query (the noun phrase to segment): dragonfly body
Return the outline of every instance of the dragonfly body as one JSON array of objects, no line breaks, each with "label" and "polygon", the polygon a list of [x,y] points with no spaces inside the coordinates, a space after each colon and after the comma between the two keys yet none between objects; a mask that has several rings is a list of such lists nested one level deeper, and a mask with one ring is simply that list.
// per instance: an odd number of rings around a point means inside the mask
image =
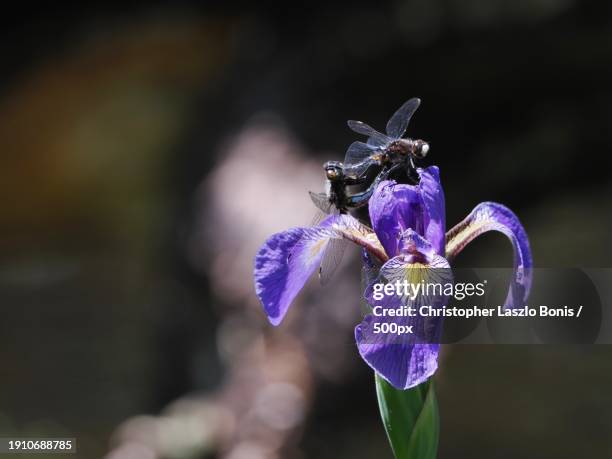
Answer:
[{"label": "dragonfly body", "polygon": [[405,139],[398,139],[393,141],[387,146],[385,150],[389,155],[392,162],[395,157],[399,159],[403,156],[409,156],[414,158],[421,159],[425,157],[429,149],[429,145],[425,141],[418,139],[415,140],[407,138]]},{"label": "dragonfly body", "polygon": [[346,213],[351,205],[351,201],[350,196],[347,190],[347,186],[356,185],[362,183],[364,179],[358,177],[352,176],[346,172],[343,163],[336,161],[328,161],[324,166],[326,178],[326,197],[330,205],[331,205],[341,213]]},{"label": "dragonfly body", "polygon": [[[325,176],[326,176],[325,193],[318,193],[310,192],[310,196],[313,202],[325,216],[329,214],[346,214],[349,210],[361,207],[367,204],[375,189],[382,180],[386,179],[389,173],[393,171],[394,167],[381,170],[371,184],[363,191],[355,193],[349,193],[348,186],[366,183],[368,168],[375,163],[369,159],[369,165],[358,175],[356,169],[337,161],[329,161],[324,164]],[[340,263],[347,244],[346,239],[333,239],[329,244],[324,253],[319,270],[319,277],[322,284],[326,284],[330,280]]]},{"label": "dragonfly body", "polygon": [[368,203],[368,201],[378,184],[387,177],[391,169],[386,169],[380,172],[370,185],[363,191],[355,193],[349,193],[348,186],[363,184],[367,178],[367,172],[369,168],[374,162],[370,161],[369,166],[362,170],[360,168],[360,175],[356,175],[354,168],[345,166],[342,162],[336,161],[329,161],[324,164],[325,176],[326,176],[325,193],[316,193],[310,192],[311,199],[318,208],[326,214],[337,213],[347,213],[349,209],[362,207]]},{"label": "dragonfly body", "polygon": [[429,144],[421,139],[402,138],[412,116],[420,104],[420,99],[413,98],[402,105],[388,121],[385,134],[379,132],[367,124],[360,121],[348,120],[348,126],[354,131],[368,137],[367,142],[353,142],[348,148],[344,163],[354,169],[357,174],[370,167],[372,161],[384,169],[394,165],[404,165],[409,177],[415,177],[415,170],[414,159],[423,159],[429,151]]}]

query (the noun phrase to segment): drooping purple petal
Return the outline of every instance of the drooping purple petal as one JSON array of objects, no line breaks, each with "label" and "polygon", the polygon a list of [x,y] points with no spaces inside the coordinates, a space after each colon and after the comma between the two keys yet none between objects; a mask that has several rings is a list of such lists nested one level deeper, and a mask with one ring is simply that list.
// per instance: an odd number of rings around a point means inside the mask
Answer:
[{"label": "drooping purple petal", "polygon": [[320,265],[325,249],[330,239],[336,233],[326,228],[295,228],[287,231],[275,234],[268,239],[260,249],[255,258],[254,276],[256,293],[263,305],[269,320],[273,325],[278,325],[285,315],[291,303],[310,277]]},{"label": "drooping purple petal", "polygon": [[528,239],[526,233],[517,216],[508,208],[500,204],[492,202],[485,202],[477,205],[474,209],[466,218],[447,233],[446,240],[446,257],[451,261],[470,242],[478,236],[489,231],[499,231],[508,237],[512,243],[514,255],[514,274],[504,306],[505,308],[522,307],[528,296],[531,287],[533,262]]},{"label": "drooping purple petal", "polygon": [[423,235],[423,203],[416,186],[408,185],[399,185],[392,181],[383,181],[375,190],[369,204],[369,213],[373,229],[389,257],[395,256],[398,252],[398,245],[399,237],[406,229],[410,228]]},{"label": "drooping purple petal", "polygon": [[423,203],[425,209],[424,216],[424,226],[425,230],[424,235],[427,240],[432,244],[438,254],[443,256],[445,253],[445,233],[446,229],[445,214],[445,199],[439,175],[439,170],[437,166],[431,166],[425,169],[419,169],[420,181],[418,187]]},{"label": "drooping purple petal", "polygon": [[261,247],[255,258],[254,276],[256,293],[263,305],[268,318],[273,325],[278,325],[285,315],[291,303],[311,276],[319,267],[331,241],[344,239],[364,247],[377,257],[387,258],[371,230],[349,215],[331,215],[324,219],[317,228],[296,228],[272,235]]},{"label": "drooping purple petal", "polygon": [[[437,312],[447,304],[449,295],[445,295],[445,286],[452,285],[453,279],[448,262],[442,257],[436,254],[430,243],[410,229],[403,234],[401,244],[404,249],[399,255],[389,260],[381,267],[379,281],[390,284],[407,284],[413,287],[411,291],[403,290],[396,294],[380,297],[375,295],[373,284],[366,291],[366,298],[373,309],[355,329],[355,336],[360,354],[365,361],[378,373],[398,389],[406,389],[420,384],[432,375],[437,368],[437,358],[442,326],[442,318],[436,314],[421,314],[421,305]],[[381,315],[381,311],[407,311],[401,307],[412,307],[412,315]],[[410,331],[406,333],[407,327],[411,327]],[[383,327],[387,325],[387,332]],[[380,296],[381,290],[377,289]]]},{"label": "drooping purple petal", "polygon": [[[385,317],[376,315],[377,307],[399,310],[398,300],[387,297],[382,300],[372,304],[373,312],[366,315],[362,321],[355,329],[355,337],[359,353],[367,364],[397,389],[407,389],[415,386],[423,382],[433,374],[437,368],[437,361],[439,344],[442,331],[443,317],[434,315],[430,316],[420,314],[420,306],[424,306],[423,301],[419,300],[407,302],[403,305],[415,307],[415,316],[399,316]],[[447,300],[443,295],[437,295],[436,299],[430,304],[432,310],[438,311],[443,308]],[[397,334],[405,327],[413,327],[411,333]],[[390,326],[397,328],[376,328],[378,322],[379,327]]]},{"label": "drooping purple petal", "polygon": [[355,336],[361,356],[370,367],[397,389],[404,390],[414,387],[424,382],[435,373],[438,367],[439,344],[412,344],[408,343],[376,344],[364,343],[364,329],[368,330],[372,328],[375,317],[368,315],[361,324],[356,327]]}]

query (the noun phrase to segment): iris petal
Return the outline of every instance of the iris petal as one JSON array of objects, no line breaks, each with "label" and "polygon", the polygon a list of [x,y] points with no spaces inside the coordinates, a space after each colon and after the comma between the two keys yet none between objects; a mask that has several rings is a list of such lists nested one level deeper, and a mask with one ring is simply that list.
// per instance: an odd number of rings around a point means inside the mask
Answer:
[{"label": "iris petal", "polygon": [[419,169],[420,181],[418,187],[423,203],[425,209],[424,216],[424,225],[425,229],[424,234],[425,238],[430,242],[439,255],[444,255],[445,251],[445,233],[446,229],[445,216],[445,199],[439,176],[439,170],[437,166],[431,166],[425,169]]},{"label": "iris petal", "polygon": [[423,220],[422,216],[423,210],[422,201],[416,186],[408,185],[399,185],[392,181],[383,181],[376,189],[369,203],[369,213],[374,231],[389,257],[397,256],[399,235],[403,233],[406,229],[411,228],[423,235]]},{"label": "iris petal", "polygon": [[371,230],[349,215],[333,215],[326,218],[319,227],[309,228],[296,228],[272,235],[261,247],[255,258],[254,276],[256,293],[262,304],[270,322],[274,325],[278,325],[284,317],[290,305],[310,277],[317,269],[331,240],[336,239],[346,239],[366,248],[376,255],[385,256],[380,245]]},{"label": "iris petal", "polygon": [[449,231],[446,236],[446,257],[450,260],[463,250],[467,244],[480,235],[489,231],[499,231],[508,237],[512,243],[514,254],[514,275],[503,307],[510,308],[524,305],[531,287],[533,262],[528,240],[526,233],[517,216],[509,209],[501,204],[490,202],[484,202],[475,207],[473,211],[461,222]]},{"label": "iris petal", "polygon": [[320,264],[329,239],[335,234],[327,228],[295,228],[271,236],[260,249],[255,258],[255,266],[254,273],[256,293],[263,305],[269,320],[273,325],[278,325],[285,315],[291,303]]},{"label": "iris petal", "polygon": [[435,165],[424,169],[418,169],[420,180],[418,185],[397,184],[393,181],[383,181],[376,189],[370,201],[369,209],[370,217],[374,230],[387,253],[391,257],[396,255],[399,249],[397,244],[399,237],[409,227],[430,241],[436,251],[440,255],[444,255],[445,237],[445,202],[443,190],[439,178],[439,170]]},{"label": "iris petal", "polygon": [[376,317],[369,315],[355,329],[355,336],[360,354],[367,364],[384,379],[397,389],[404,390],[414,387],[424,382],[435,373],[438,367],[439,344],[412,344],[408,343],[376,344],[364,343],[364,330],[370,330]]},{"label": "iris petal", "polygon": [[[409,229],[403,236],[403,246],[412,245],[412,254],[402,253],[386,262],[380,269],[380,275],[387,283],[404,282],[413,285],[432,285],[440,287],[429,290],[422,289],[419,293],[402,292],[398,295],[385,296],[382,300],[375,300],[371,286],[366,292],[368,303],[374,306],[381,306],[384,310],[395,309],[405,306],[413,308],[414,315],[377,316],[369,313],[355,329],[355,335],[360,355],[374,370],[395,387],[399,389],[407,389],[422,383],[436,371],[440,337],[442,328],[442,317],[420,315],[420,306],[430,306],[433,311],[444,307],[448,301],[448,296],[444,294],[444,285],[454,282],[449,264],[444,258],[436,254],[429,243]],[[389,333],[381,333],[375,326],[376,322],[389,324]],[[392,331],[406,330],[406,327],[412,327],[410,333],[399,334]],[[420,257],[421,261],[415,262]]]}]

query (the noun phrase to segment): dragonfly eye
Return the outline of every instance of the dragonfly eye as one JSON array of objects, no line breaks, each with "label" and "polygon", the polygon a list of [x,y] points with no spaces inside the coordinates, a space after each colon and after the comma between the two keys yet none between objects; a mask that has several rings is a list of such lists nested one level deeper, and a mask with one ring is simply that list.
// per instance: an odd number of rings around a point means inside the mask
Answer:
[{"label": "dragonfly eye", "polygon": [[336,171],[332,169],[328,169],[326,172],[327,178],[330,179],[334,179],[337,177],[337,173]]},{"label": "dragonfly eye", "polygon": [[339,178],[343,175],[343,167],[342,163],[335,161],[329,161],[324,164],[325,173],[328,180],[335,180]]},{"label": "dragonfly eye", "polygon": [[414,155],[418,158],[424,158],[427,154],[429,150],[429,144],[426,142],[419,140],[418,140],[414,151]]}]

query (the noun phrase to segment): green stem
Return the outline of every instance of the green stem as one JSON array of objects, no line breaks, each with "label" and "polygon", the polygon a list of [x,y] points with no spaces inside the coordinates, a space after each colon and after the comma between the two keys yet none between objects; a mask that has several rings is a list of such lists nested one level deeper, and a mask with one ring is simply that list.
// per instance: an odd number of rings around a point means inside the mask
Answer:
[{"label": "green stem", "polygon": [[382,420],[392,449],[396,459],[436,459],[439,434],[439,416],[433,381],[431,379],[414,388],[400,391],[376,374],[376,389]]}]

